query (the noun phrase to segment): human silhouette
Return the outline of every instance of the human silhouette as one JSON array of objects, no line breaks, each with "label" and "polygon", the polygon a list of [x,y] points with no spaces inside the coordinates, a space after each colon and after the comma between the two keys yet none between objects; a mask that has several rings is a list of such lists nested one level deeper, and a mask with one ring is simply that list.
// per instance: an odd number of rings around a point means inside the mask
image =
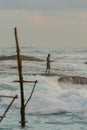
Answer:
[{"label": "human silhouette", "polygon": [[46,69],[46,73],[49,74],[50,74],[50,54],[48,54],[47,58]]}]

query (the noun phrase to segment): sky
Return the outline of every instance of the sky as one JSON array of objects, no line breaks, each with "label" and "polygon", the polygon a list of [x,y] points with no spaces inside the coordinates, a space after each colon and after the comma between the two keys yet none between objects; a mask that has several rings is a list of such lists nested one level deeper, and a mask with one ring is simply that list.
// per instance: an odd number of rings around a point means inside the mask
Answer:
[{"label": "sky", "polygon": [[14,28],[17,27],[17,29],[19,41],[20,46],[37,47],[46,47],[50,48],[55,47],[53,48],[60,47],[87,47],[87,0],[0,0],[0,46],[2,47],[7,46],[5,47],[11,46],[15,46]]}]

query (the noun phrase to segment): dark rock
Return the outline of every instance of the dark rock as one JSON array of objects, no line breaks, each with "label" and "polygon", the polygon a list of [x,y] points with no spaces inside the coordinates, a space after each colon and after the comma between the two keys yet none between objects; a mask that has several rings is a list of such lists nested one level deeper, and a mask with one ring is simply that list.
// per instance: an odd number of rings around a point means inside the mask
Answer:
[{"label": "dark rock", "polygon": [[[29,61],[36,61],[41,62],[45,60],[38,58],[31,56],[27,56],[21,55],[22,60]],[[14,55],[10,56],[0,56],[0,61],[5,60],[17,60],[17,55]]]},{"label": "dark rock", "polygon": [[87,84],[87,78],[86,77],[74,76],[64,76],[60,78],[57,80],[61,83],[66,83],[79,84]]}]

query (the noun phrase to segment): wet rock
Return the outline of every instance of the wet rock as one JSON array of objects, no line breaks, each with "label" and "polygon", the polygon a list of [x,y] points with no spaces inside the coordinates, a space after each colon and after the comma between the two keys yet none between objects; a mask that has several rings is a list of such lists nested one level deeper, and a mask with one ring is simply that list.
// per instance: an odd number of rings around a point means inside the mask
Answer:
[{"label": "wet rock", "polygon": [[[44,60],[42,59],[31,56],[27,56],[21,55],[22,60],[29,61],[35,61],[42,62]],[[0,56],[0,61],[5,60],[17,60],[17,55],[14,55],[10,56]]]},{"label": "wet rock", "polygon": [[78,84],[87,84],[87,78],[86,77],[74,76],[64,76],[60,78],[57,80],[61,83],[65,83]]}]

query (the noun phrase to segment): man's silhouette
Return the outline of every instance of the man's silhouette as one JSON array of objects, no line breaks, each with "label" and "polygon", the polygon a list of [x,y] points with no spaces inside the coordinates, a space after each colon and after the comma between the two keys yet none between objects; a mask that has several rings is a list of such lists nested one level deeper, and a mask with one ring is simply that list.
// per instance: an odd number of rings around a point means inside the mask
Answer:
[{"label": "man's silhouette", "polygon": [[48,54],[47,58],[46,69],[46,73],[49,74],[50,72],[50,54]]}]

